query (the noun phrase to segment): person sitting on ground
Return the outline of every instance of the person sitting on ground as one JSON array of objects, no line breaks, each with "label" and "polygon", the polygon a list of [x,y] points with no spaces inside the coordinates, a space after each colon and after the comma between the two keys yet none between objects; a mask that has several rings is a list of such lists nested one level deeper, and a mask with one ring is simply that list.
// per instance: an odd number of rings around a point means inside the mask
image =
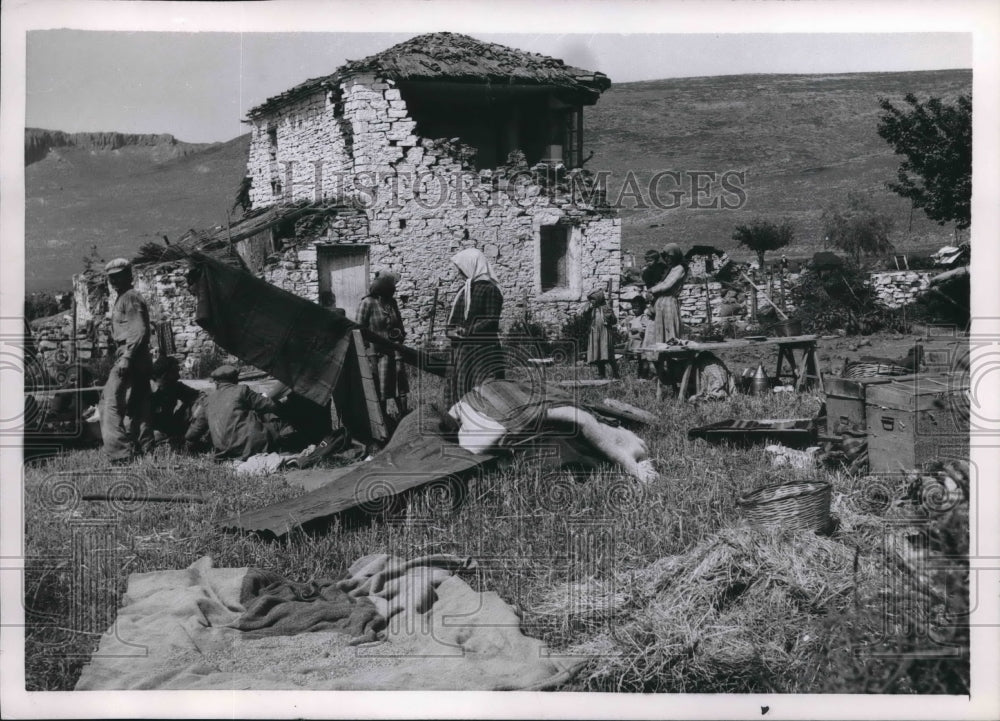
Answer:
[{"label": "person sitting on ground", "polygon": [[589,328],[587,351],[587,363],[596,366],[598,378],[606,378],[606,367],[610,364],[612,377],[617,379],[619,375],[614,346],[614,330],[617,320],[612,310],[607,304],[604,291],[599,289],[591,292],[588,296],[589,303],[582,312],[585,325]]},{"label": "person sitting on ground", "polygon": [[233,459],[245,460],[254,454],[271,452],[277,449],[280,432],[280,422],[273,416],[278,410],[277,404],[243,384],[238,384],[238,370],[230,365],[223,365],[210,374],[217,387],[206,394],[202,403],[203,412],[194,419],[185,435],[187,444],[194,444],[209,434],[215,451],[214,456],[216,460]]},{"label": "person sitting on ground", "polygon": [[155,447],[160,448],[167,446],[176,449],[183,448],[185,435],[191,423],[193,409],[201,393],[180,380],[180,368],[177,359],[172,356],[162,356],[153,363],[151,377],[154,390],[151,397],[152,409],[152,422]]},{"label": "person sitting on ground", "polygon": [[[393,342],[402,344],[406,336],[400,311],[395,298],[397,279],[392,273],[383,272],[374,279],[367,294],[360,303],[356,318],[360,326]],[[376,341],[373,345],[371,358],[379,397],[384,414],[396,420],[407,412],[408,380],[404,364],[396,351],[379,345]]]}]

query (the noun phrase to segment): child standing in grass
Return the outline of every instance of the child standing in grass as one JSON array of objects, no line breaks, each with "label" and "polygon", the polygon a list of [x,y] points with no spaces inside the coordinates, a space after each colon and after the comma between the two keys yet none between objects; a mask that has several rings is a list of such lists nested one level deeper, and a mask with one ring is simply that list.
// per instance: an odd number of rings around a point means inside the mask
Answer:
[{"label": "child standing in grass", "polygon": [[635,296],[631,301],[633,316],[628,325],[629,334],[628,351],[637,359],[637,377],[641,379],[647,379],[652,377],[651,362],[645,358],[641,350],[644,344],[648,327],[653,319],[647,314],[647,303],[645,297],[640,294]]},{"label": "child standing in grass", "polygon": [[589,328],[587,351],[587,363],[596,366],[598,378],[606,378],[606,366],[610,364],[612,377],[617,379],[619,375],[614,348],[614,330],[617,320],[612,310],[607,304],[605,295],[602,290],[595,290],[588,295],[588,305],[583,311],[585,322]]}]

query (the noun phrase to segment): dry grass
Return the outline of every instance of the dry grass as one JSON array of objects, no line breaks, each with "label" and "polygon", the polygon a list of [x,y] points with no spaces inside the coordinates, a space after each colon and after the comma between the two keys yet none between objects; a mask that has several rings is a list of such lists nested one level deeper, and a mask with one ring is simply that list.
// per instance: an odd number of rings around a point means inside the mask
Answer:
[{"label": "dry grass", "polygon": [[[866,628],[880,618],[879,591],[888,584],[873,562],[853,570],[855,548],[867,558],[881,540],[880,518],[871,514],[859,479],[816,471],[835,485],[834,510],[843,520],[838,536],[759,534],[738,528],[736,497],[763,484],[799,477],[790,469],[770,469],[763,449],[730,449],[686,440],[687,428],[729,417],[807,417],[816,413],[820,399],[809,395],[742,396],[716,404],[655,403],[652,384],[627,378],[613,395],[658,413],[658,423],[642,432],[664,477],[646,487],[608,466],[580,481],[567,474],[544,475],[525,461],[469,479],[455,508],[455,485],[441,485],[411,494],[398,512],[349,529],[336,522],[324,532],[296,533],[277,541],[220,532],[219,520],[298,493],[277,476],[245,478],[205,460],[172,455],[140,462],[116,476],[95,451],[70,454],[25,470],[25,536],[29,561],[25,591],[29,618],[26,661],[29,689],[71,689],[100,632],[110,623],[130,573],[185,566],[207,554],[220,566],[258,566],[301,580],[340,575],[355,558],[377,551],[409,556],[445,551],[478,558],[479,568],[469,580],[474,586],[494,591],[521,611],[524,629],[558,649],[588,650],[594,657],[571,688],[582,690],[790,691],[829,690],[835,679],[843,690],[870,690],[851,653],[844,615],[868,604],[852,623]],[[60,481],[85,489],[106,487],[117,480],[129,482],[141,492],[201,494],[205,504],[77,502]],[[108,554],[85,564],[88,587],[79,586],[81,560],[72,540],[85,519],[109,519]],[[587,389],[586,396],[603,397],[600,389]],[[77,618],[82,607],[90,625]]]}]

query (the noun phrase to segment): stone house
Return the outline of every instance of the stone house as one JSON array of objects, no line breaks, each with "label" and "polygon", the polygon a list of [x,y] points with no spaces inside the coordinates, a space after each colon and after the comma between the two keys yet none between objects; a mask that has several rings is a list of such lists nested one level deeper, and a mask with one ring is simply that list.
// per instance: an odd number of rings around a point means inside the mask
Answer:
[{"label": "stone house", "polygon": [[[594,104],[611,83],[605,75],[568,66],[559,60],[447,32],[418,36],[365,59],[347,63],[329,76],[308,80],[248,111],[251,138],[247,174],[251,179],[252,217],[229,230],[251,268],[276,284],[313,300],[329,290],[351,317],[376,271],[387,270],[399,274],[398,297],[412,343],[427,337],[433,318],[439,336],[459,280],[448,259],[462,248],[477,247],[487,255],[505,296],[503,326],[526,317],[556,331],[595,286],[616,291],[621,269],[620,220],[583,166],[583,108]],[[258,219],[262,211],[274,221],[265,229]]]},{"label": "stone house", "polygon": [[[583,113],[611,84],[605,75],[568,66],[563,61],[451,33],[421,35],[365,59],[347,63],[331,75],[308,80],[248,111],[251,133],[247,174],[252,180],[250,210],[231,224],[191,233],[173,244],[171,259],[134,266],[136,285],[150,305],[154,350],[182,357],[189,371],[200,356],[215,353],[214,343],[194,322],[194,299],[185,287],[186,262],[175,253],[194,250],[227,256],[275,285],[317,302],[328,290],[351,318],[375,274],[383,270],[399,274],[397,296],[412,345],[441,339],[452,299],[461,283],[449,260],[460,249],[476,246],[487,254],[504,295],[503,330],[524,319],[557,333],[595,287],[606,288],[616,303],[621,267],[621,220],[583,164]],[[113,297],[89,298],[84,277],[75,277],[77,325],[81,330],[105,315]]]}]

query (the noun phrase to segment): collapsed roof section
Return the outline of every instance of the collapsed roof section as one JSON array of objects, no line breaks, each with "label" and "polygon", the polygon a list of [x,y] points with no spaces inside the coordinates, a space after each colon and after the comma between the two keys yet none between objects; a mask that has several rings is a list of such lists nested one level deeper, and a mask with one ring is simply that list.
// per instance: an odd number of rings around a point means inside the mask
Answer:
[{"label": "collapsed roof section", "polygon": [[606,74],[570,66],[559,59],[539,54],[530,53],[494,43],[487,43],[463,34],[441,32],[417,36],[364,59],[346,63],[330,75],[311,79],[269,99],[248,111],[248,119],[253,120],[265,116],[286,105],[322,89],[331,89],[352,76],[370,74],[395,81],[447,81],[489,85],[502,93],[504,86],[534,86],[556,88],[568,103],[592,105],[611,83]]},{"label": "collapsed roof section", "polygon": [[271,206],[252,211],[229,226],[218,226],[203,230],[191,230],[173,244],[164,248],[163,256],[157,262],[137,265],[159,265],[186,259],[197,253],[204,254],[222,262],[252,272],[259,272],[269,257],[303,241],[315,240],[332,218],[364,214],[352,205],[336,202],[301,202]]}]

